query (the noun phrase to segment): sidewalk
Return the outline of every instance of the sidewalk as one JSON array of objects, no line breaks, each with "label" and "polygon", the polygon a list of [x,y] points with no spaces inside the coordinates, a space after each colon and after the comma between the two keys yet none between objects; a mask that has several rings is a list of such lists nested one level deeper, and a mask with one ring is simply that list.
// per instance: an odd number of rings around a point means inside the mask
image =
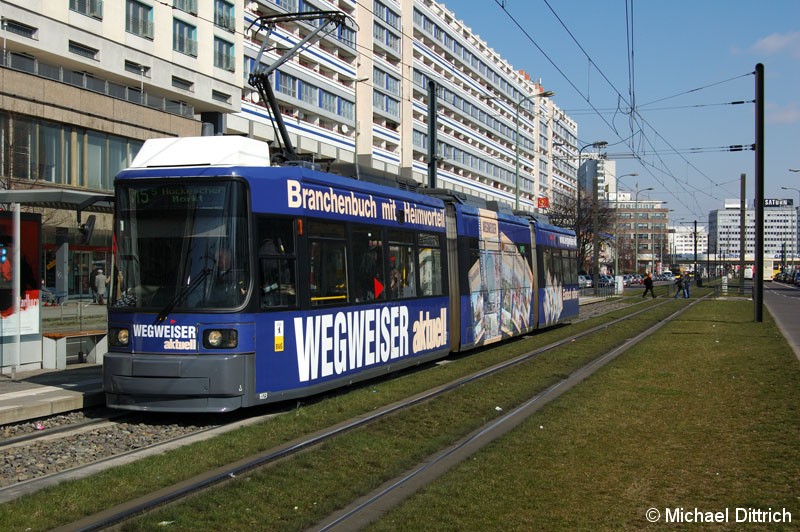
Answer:
[{"label": "sidewalk", "polygon": [[15,380],[6,375],[0,376],[0,424],[12,423],[103,404],[105,399],[102,389],[102,366],[95,364],[73,364],[65,370],[40,370],[18,374]]},{"label": "sidewalk", "polygon": [[[102,366],[98,364],[82,363],[69,363],[66,369],[37,370],[18,373],[13,380],[9,374],[0,375],[0,424],[8,424],[83,408],[103,404],[105,399],[102,389]],[[92,303],[89,299],[79,300],[68,300],[64,305],[41,306],[42,334],[62,333],[95,330],[107,330],[107,310],[105,306]]]}]

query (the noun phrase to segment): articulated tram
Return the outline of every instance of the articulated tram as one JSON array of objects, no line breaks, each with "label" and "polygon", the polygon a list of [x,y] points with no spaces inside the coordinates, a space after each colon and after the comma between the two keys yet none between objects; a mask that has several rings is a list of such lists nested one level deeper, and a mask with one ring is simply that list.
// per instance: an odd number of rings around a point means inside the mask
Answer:
[{"label": "articulated tram", "polygon": [[576,317],[579,309],[575,232],[549,225],[533,217],[506,214],[451,191],[429,190],[419,193],[334,175],[299,166],[270,167],[267,144],[241,137],[200,137],[148,140],[129,168],[116,177],[113,283],[109,300],[109,349],[104,361],[104,387],[108,405],[119,409],[185,412],[218,412],[306,396],[560,323]]}]

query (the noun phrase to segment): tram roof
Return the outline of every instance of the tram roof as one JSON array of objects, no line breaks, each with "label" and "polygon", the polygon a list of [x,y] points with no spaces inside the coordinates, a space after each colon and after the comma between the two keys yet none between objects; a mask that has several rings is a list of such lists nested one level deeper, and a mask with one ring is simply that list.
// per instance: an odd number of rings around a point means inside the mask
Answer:
[{"label": "tram roof", "polygon": [[240,136],[204,136],[200,137],[178,137],[151,139],[146,141],[128,168],[220,166],[256,166],[265,167],[270,166],[269,145],[264,142]]}]

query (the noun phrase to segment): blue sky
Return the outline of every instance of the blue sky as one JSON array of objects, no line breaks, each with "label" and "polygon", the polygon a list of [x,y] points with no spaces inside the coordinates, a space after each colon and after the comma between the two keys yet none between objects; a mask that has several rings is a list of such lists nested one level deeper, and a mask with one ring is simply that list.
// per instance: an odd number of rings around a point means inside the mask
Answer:
[{"label": "blue sky", "polygon": [[[765,198],[792,198],[797,206],[800,192],[781,189],[781,185],[800,189],[800,173],[790,173],[788,168],[800,168],[800,0],[729,1],[715,0],[673,0],[669,2],[624,0],[445,0],[444,5],[518,70],[522,69],[555,93],[554,101],[578,122],[580,146],[599,140],[609,141],[608,155],[617,161],[617,175],[636,172],[640,176],[622,178],[622,189],[655,187],[649,198],[668,201],[671,222],[696,220],[706,224],[709,210],[722,208],[725,198],[739,198],[740,174],[747,174],[747,205],[752,206],[755,176],[755,151],[723,152],[722,147],[755,143],[755,85],[755,64],[763,63],[765,74]],[[631,97],[629,72],[633,72],[634,100],[640,120],[629,120]],[[628,27],[632,28],[633,63],[628,63]],[[749,101],[738,105],[728,104],[735,101]]]}]

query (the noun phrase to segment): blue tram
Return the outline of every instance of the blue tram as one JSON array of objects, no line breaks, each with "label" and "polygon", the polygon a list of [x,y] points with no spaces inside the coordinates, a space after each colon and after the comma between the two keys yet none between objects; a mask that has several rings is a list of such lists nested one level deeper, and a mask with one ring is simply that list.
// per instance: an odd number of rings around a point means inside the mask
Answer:
[{"label": "blue tram", "polygon": [[530,218],[504,214],[449,191],[415,193],[299,167],[270,167],[266,144],[239,136],[148,140],[130,167],[116,177],[115,257],[109,306],[109,350],[104,361],[104,387],[108,406],[132,410],[218,412],[309,395],[566,321],[578,315],[575,233]]}]

